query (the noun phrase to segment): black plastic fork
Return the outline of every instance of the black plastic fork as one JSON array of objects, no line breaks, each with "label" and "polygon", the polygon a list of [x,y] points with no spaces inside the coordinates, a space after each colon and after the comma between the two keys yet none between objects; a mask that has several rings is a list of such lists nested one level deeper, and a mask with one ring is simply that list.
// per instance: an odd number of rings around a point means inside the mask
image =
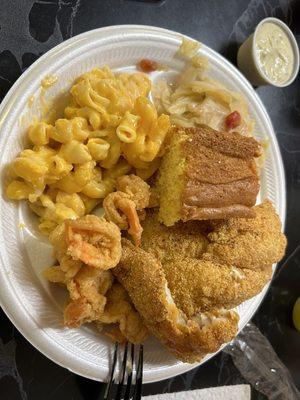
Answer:
[{"label": "black plastic fork", "polygon": [[133,371],[135,362],[134,351],[134,345],[130,344],[130,355],[128,358],[129,348],[129,343],[126,341],[124,352],[121,369],[119,376],[119,381],[116,392],[115,397],[113,394],[114,391],[115,375],[116,366],[118,357],[119,347],[118,343],[115,343],[115,347],[114,351],[112,367],[110,375],[110,379],[107,385],[104,396],[103,400],[122,400],[120,399],[129,400],[129,399],[136,400],[140,400],[142,396],[143,363],[143,345],[140,345],[139,349],[139,353],[138,360],[136,368],[136,373],[135,386],[132,385]]}]

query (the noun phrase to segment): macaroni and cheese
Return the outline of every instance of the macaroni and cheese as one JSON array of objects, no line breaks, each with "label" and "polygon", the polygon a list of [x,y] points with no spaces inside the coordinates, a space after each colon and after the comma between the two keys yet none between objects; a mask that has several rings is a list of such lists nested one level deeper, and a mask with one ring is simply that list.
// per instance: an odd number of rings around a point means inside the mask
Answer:
[{"label": "macaroni and cheese", "polygon": [[110,193],[115,189],[115,179],[128,173],[135,167],[139,176],[146,180],[155,172],[159,165],[158,158],[162,156],[164,142],[170,123],[168,115],[158,115],[154,106],[148,98],[152,83],[146,75],[140,72],[129,74],[125,73],[115,74],[106,66],[84,74],[76,80],[70,91],[71,100],[64,112],[64,118],[57,119],[52,125],[43,120],[32,124],[28,130],[28,136],[32,145],[30,149],[23,150],[11,164],[11,170],[14,178],[7,188],[7,196],[11,199],[18,200],[27,199],[31,208],[40,218],[39,227],[43,234],[48,234],[60,223],[66,219],[74,219],[86,215]]}]

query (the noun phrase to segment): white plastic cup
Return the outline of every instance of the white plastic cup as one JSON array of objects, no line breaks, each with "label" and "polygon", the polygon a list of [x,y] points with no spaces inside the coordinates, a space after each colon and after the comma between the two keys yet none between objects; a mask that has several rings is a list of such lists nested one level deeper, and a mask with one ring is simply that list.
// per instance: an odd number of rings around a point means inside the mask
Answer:
[{"label": "white plastic cup", "polygon": [[[254,86],[269,85],[280,87],[285,87],[291,84],[295,79],[299,71],[299,49],[295,38],[293,34],[286,24],[279,19],[270,17],[262,20],[257,26],[255,30],[240,47],[238,51],[237,60],[238,66],[241,71]],[[280,26],[288,36],[292,46],[294,55],[294,66],[290,78],[286,81],[282,83],[277,83],[269,79],[263,71],[259,63],[258,56],[255,46],[256,35],[260,26],[267,22],[274,23]]]}]

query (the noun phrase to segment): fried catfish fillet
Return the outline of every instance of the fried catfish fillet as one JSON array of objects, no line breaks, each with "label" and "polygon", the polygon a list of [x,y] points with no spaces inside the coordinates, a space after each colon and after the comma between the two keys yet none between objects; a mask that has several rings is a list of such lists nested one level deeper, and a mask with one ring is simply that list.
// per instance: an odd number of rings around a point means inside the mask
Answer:
[{"label": "fried catfish fillet", "polygon": [[271,265],[267,268],[260,270],[239,269],[229,265],[216,263],[209,261],[190,258],[177,258],[163,262],[163,269],[175,302],[182,308],[187,315],[192,315],[200,311],[207,311],[217,307],[232,308],[238,305],[259,293],[271,278],[272,274],[272,270]]},{"label": "fried catfish fillet", "polygon": [[252,209],[255,213],[255,218],[251,219],[234,219],[213,223],[213,231],[207,236],[210,243],[207,248],[207,254],[206,259],[214,260],[216,262],[223,263],[236,266],[237,268],[262,269],[278,261],[283,257],[287,243],[285,235],[281,231],[281,222],[271,202],[267,200]]},{"label": "fried catfish fillet", "polygon": [[253,208],[255,215],[254,219],[242,218],[215,222],[209,221],[205,222],[193,221],[185,223],[180,222],[169,228],[159,223],[156,213],[149,214],[143,225],[142,248],[154,256],[160,261],[175,302],[189,317],[199,311],[208,311],[213,308],[231,308],[254,296],[261,291],[272,275],[272,264],[280,260],[283,256],[286,244],[286,238],[281,232],[281,223],[270,201],[265,201],[260,205]]},{"label": "fried catfish fillet", "polygon": [[160,261],[152,255],[141,249],[133,246],[131,242],[126,239],[122,239],[122,246],[123,250],[120,263],[114,270],[114,274],[125,288],[149,331],[153,334],[179,359],[186,362],[197,362],[208,353],[217,351],[221,345],[231,340],[237,333],[238,316],[235,312],[222,309],[214,309],[208,312],[199,313],[189,318],[181,309],[177,307],[173,299]]}]

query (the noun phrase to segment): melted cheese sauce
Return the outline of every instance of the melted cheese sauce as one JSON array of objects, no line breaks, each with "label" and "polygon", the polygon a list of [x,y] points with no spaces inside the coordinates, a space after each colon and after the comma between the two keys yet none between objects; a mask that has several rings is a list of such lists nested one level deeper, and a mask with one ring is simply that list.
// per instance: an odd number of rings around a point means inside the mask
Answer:
[{"label": "melted cheese sauce", "polygon": [[30,96],[27,102],[29,108],[32,107],[33,104],[35,99],[33,95],[31,96]]},{"label": "melted cheese sauce", "polygon": [[275,83],[283,84],[289,79],[293,71],[294,63],[294,52],[288,36],[280,26],[274,23],[265,23],[261,25],[256,34],[255,47],[258,57],[259,63],[266,77]]},{"label": "melted cheese sauce", "polygon": [[41,87],[44,89],[46,89],[50,87],[56,83],[58,79],[58,77],[53,75],[49,75],[42,79],[41,83]]}]

